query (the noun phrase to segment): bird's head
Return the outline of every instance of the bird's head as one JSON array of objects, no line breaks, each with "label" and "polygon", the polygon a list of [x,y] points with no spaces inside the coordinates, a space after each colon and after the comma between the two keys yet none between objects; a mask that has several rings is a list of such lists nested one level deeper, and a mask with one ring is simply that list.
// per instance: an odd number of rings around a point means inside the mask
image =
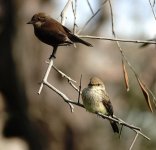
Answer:
[{"label": "bird's head", "polygon": [[101,79],[100,79],[97,77],[92,77],[91,76],[90,81],[88,85],[88,86],[95,87],[95,86],[98,87],[104,87],[105,88],[104,84]]},{"label": "bird's head", "polygon": [[32,17],[32,19],[26,24],[31,24],[35,26],[35,27],[39,27],[43,24],[44,24],[48,17],[48,15],[47,17],[45,13],[38,13],[36,14]]}]

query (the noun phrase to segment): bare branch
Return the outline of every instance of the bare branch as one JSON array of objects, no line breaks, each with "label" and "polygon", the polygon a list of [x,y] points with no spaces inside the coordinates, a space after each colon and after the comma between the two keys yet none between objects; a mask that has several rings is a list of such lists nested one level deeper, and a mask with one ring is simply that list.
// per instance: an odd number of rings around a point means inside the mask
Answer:
[{"label": "bare branch", "polygon": [[52,66],[54,70],[56,70],[60,75],[61,73],[61,76],[66,78],[68,81],[75,82],[76,84],[76,81],[71,78],[61,71],[55,66],[54,65]]},{"label": "bare branch", "polygon": [[[153,8],[151,0],[149,0],[149,4],[150,4],[153,15],[156,21],[156,15],[154,11],[154,8]],[[155,4],[155,1],[154,2]]]},{"label": "bare branch", "polygon": [[[76,21],[77,17],[76,19],[77,14],[76,16],[77,12],[77,0],[75,0],[75,3],[72,2],[72,7],[74,18],[73,32],[75,35],[76,31],[76,27],[77,27]],[[74,4],[75,4],[75,5],[74,6]]]},{"label": "bare branch", "polygon": [[65,21],[67,17],[67,14],[66,16],[68,8],[72,2],[74,0],[68,0],[68,1],[65,6],[63,10],[62,11],[60,17],[61,15],[61,21],[62,25],[65,25]]},{"label": "bare branch", "polygon": [[152,5],[154,8],[155,4],[155,0],[153,1],[153,5]]},{"label": "bare branch", "polygon": [[111,121],[114,121],[119,124],[123,126],[125,126],[131,129],[134,129],[140,131],[141,129],[140,128],[133,125],[128,124],[121,119],[115,116],[111,117],[112,116],[103,115],[102,113],[98,113],[98,115],[105,119],[107,119]]},{"label": "bare branch", "polygon": [[139,134],[137,133],[129,149],[130,150],[132,150],[133,147]]},{"label": "bare branch", "polygon": [[101,5],[101,7],[89,18],[85,24],[77,33],[78,34],[82,32],[92,19],[100,12],[103,7],[103,5],[109,0],[105,0]]},{"label": "bare branch", "polygon": [[80,81],[79,90],[78,99],[78,103],[80,103],[80,99],[81,91],[81,85],[82,79],[82,75],[81,73]]},{"label": "bare branch", "polygon": [[[75,84],[70,81],[68,81],[71,86],[78,92],[79,92],[79,88],[78,87],[77,88]],[[81,91],[80,92],[81,94]]]},{"label": "bare branch", "polygon": [[116,41],[120,42],[135,43],[145,43],[152,44],[156,44],[156,41],[141,40],[130,40],[129,38],[129,40],[117,38],[110,38],[106,37],[96,36],[82,35],[78,35],[78,37],[83,38],[95,39],[99,40],[103,40]]},{"label": "bare branch", "polygon": [[43,88],[43,84],[46,82],[47,82],[48,77],[50,73],[51,69],[53,65],[53,59],[51,59],[48,66],[47,70],[42,81],[39,89],[38,94],[40,94]]},{"label": "bare branch", "polygon": [[[118,47],[120,51],[121,55],[124,59],[125,61],[128,65],[134,74],[137,80],[140,80],[142,82],[139,77],[139,76],[136,72],[134,68],[125,55],[123,50],[120,45],[119,41],[116,41]],[[117,38],[114,28],[114,24],[113,13],[112,5],[111,4],[111,0],[109,0],[109,4],[111,13],[112,27],[112,32],[114,36],[114,38]],[[151,92],[153,91],[150,91],[152,94],[151,93],[152,96],[155,95]],[[154,97],[155,98],[154,96],[153,98],[153,100],[155,100]],[[147,87],[146,84],[145,87]],[[155,102],[154,103],[155,105]]]},{"label": "bare branch", "polygon": [[57,68],[58,67],[53,66],[53,67],[57,72],[61,74],[61,76],[66,78],[67,79],[69,84],[78,92],[79,92],[79,90],[73,82],[77,83],[76,82],[76,81],[72,79],[64,73]]},{"label": "bare branch", "polygon": [[46,82],[43,83],[50,88],[50,89],[54,91],[63,98],[64,101],[70,106],[71,112],[74,112],[74,107],[71,103],[68,97],[56,88],[46,81]]},{"label": "bare branch", "polygon": [[94,14],[94,12],[90,3],[89,0],[87,0],[88,5],[92,13],[93,16]]}]

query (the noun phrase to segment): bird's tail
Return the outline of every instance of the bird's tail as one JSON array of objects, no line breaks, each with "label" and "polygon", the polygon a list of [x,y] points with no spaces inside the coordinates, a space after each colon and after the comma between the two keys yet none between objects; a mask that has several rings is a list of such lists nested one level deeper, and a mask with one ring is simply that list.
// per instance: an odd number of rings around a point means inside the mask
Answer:
[{"label": "bird's tail", "polygon": [[116,123],[117,122],[111,121],[110,122],[111,126],[114,132],[115,133],[119,133],[119,129]]},{"label": "bird's tail", "polygon": [[69,39],[74,42],[77,43],[81,43],[87,46],[93,47],[93,45],[81,39],[75,35],[74,34],[70,34]]}]

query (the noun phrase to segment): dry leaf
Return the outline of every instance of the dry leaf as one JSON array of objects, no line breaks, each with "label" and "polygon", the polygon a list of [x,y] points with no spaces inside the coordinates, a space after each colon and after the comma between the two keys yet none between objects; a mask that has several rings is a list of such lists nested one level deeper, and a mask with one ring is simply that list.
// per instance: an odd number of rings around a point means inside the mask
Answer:
[{"label": "dry leaf", "polygon": [[126,70],[125,63],[124,65],[124,60],[122,58],[122,65],[124,77],[125,84],[126,86],[126,90],[129,91],[129,81],[128,74]]},{"label": "dry leaf", "polygon": [[140,80],[141,79],[137,78],[138,81],[144,96],[146,100],[148,106],[151,112],[153,112],[153,111],[150,98],[149,95],[149,94],[145,86]]}]

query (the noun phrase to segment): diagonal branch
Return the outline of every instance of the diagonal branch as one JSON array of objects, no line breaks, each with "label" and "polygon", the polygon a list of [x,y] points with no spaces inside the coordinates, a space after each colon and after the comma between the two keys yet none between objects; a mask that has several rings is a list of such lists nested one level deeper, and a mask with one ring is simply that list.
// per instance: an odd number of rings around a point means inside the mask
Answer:
[{"label": "diagonal branch", "polygon": [[82,32],[93,18],[100,12],[104,5],[108,0],[105,0],[101,5],[101,7],[89,18],[85,24],[77,33],[78,34]]},{"label": "diagonal branch", "polygon": [[[155,21],[156,19],[156,15],[154,10],[154,6],[153,8],[151,0],[149,0],[149,3],[153,14]],[[154,1],[154,3],[155,3],[155,2]]]},{"label": "diagonal branch", "polygon": [[76,84],[76,81],[72,79],[72,78],[68,76],[57,68],[57,67],[53,65],[54,66],[52,66],[54,70],[61,74],[61,76],[66,78],[68,81],[75,82]]},{"label": "diagonal branch", "polygon": [[94,12],[92,7],[89,1],[90,0],[87,0],[88,5],[92,14],[93,16],[94,14]]},{"label": "diagonal branch", "polygon": [[67,11],[73,0],[68,0],[63,10],[62,11],[60,17],[61,15],[61,21],[62,25],[65,25],[65,23],[67,16]]},{"label": "diagonal branch", "polygon": [[69,98],[64,94],[52,85],[48,82],[47,81],[43,83],[43,84],[47,86],[52,90],[54,91],[63,98],[64,101],[70,106],[71,112],[74,112],[74,106],[72,104],[71,100],[69,100]]},{"label": "diagonal branch", "polygon": [[133,150],[132,149],[136,141],[139,134],[140,133],[137,133],[129,149],[129,150]]},{"label": "diagonal branch", "polygon": [[77,27],[76,21],[77,17],[76,18],[77,14],[77,0],[75,0],[75,3],[72,2],[72,7],[74,18],[73,32],[75,35],[76,31],[76,27]]},{"label": "diagonal branch", "polygon": [[43,88],[44,83],[47,82],[48,77],[50,73],[51,69],[53,65],[53,57],[52,60],[51,58],[46,72],[44,76],[39,89],[38,94],[40,94]]},{"label": "diagonal branch", "polygon": [[[54,70],[58,71],[57,72],[61,74],[61,76],[67,79],[69,84],[78,92],[79,92],[79,89],[75,86],[77,85],[73,84],[77,82],[76,81],[72,79],[64,73],[58,69],[58,68],[53,65],[52,68],[53,66]],[[73,83],[73,82],[74,82],[74,83]]]},{"label": "diagonal branch", "polygon": [[[124,58],[125,61],[128,65],[131,70],[134,74],[135,76],[138,81],[141,81],[138,74],[136,72],[134,68],[131,63],[130,63],[128,59],[124,53],[124,52],[120,45],[119,41],[116,41],[118,47],[121,54],[122,58]],[[111,3],[111,0],[109,0],[110,11],[111,13],[112,27],[112,31],[114,38],[117,38],[114,28],[114,22],[113,15],[113,11]],[[156,100],[153,92],[145,85],[144,87],[147,89],[153,98],[153,99],[154,107],[156,102],[155,100]],[[148,104],[150,105],[150,99]]]}]

